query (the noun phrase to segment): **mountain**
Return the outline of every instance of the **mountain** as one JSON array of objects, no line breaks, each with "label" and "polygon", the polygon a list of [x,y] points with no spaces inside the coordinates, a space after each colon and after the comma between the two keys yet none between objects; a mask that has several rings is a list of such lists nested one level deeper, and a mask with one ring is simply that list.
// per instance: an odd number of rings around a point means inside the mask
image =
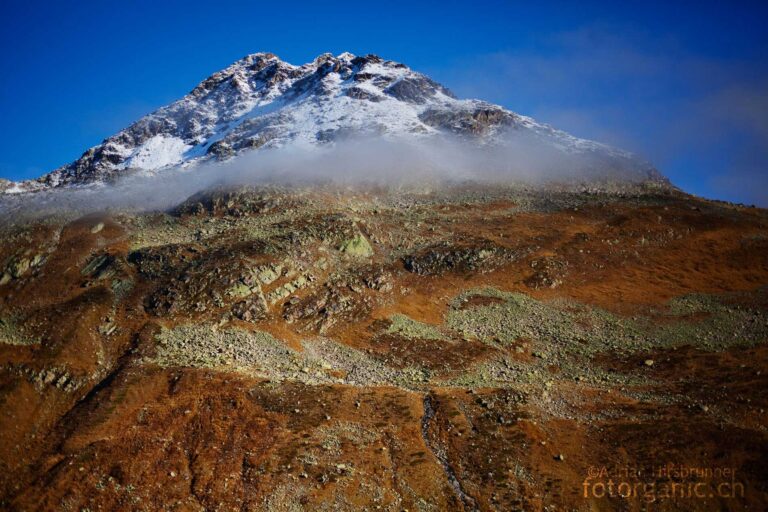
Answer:
[{"label": "mountain", "polygon": [[[455,98],[437,83],[398,64],[374,57],[326,56],[299,68],[258,53],[211,77],[178,102],[149,115],[40,181],[21,184],[0,181],[0,189],[40,191],[0,196],[0,511],[169,510],[465,512],[585,510],[622,511],[658,509],[719,511],[768,510],[768,210],[696,198],[670,186],[620,181],[617,176],[653,177],[652,168],[630,154],[565,134],[491,104]],[[438,186],[340,186],[325,173],[373,175],[368,161],[388,176],[417,167],[388,160],[384,150],[409,150],[444,151],[435,159],[447,176],[454,159],[481,170],[487,154],[532,171],[541,145],[559,153],[578,186],[520,186],[505,173],[500,181],[446,180]],[[271,172],[270,161],[320,173],[313,183],[223,179],[231,171]],[[584,179],[580,163],[591,163],[612,177],[604,182]],[[353,138],[360,132],[399,142],[364,144]],[[238,165],[199,166],[195,173],[174,170],[228,158]],[[136,169],[139,179],[100,186]],[[706,499],[690,495],[691,482],[705,485]],[[688,480],[688,494],[668,492]],[[680,468],[699,468],[684,478]]]},{"label": "mountain", "polygon": [[337,56],[325,53],[306,65],[296,66],[283,61],[272,53],[256,53],[247,56],[204,80],[183,98],[146,116],[87,151],[77,160],[34,181],[0,184],[0,189],[12,192],[104,182],[133,170],[154,171],[180,165],[186,166],[212,159],[226,159],[254,149],[283,147],[290,144],[325,145],[353,135],[403,136],[415,139],[450,134],[482,144],[499,144],[510,138],[528,137],[564,153],[594,157],[605,167],[631,171],[652,179],[662,179],[652,166],[629,153],[603,144],[578,138],[484,101],[458,99],[444,86],[400,63],[383,59],[375,55],[356,56],[346,52]]}]

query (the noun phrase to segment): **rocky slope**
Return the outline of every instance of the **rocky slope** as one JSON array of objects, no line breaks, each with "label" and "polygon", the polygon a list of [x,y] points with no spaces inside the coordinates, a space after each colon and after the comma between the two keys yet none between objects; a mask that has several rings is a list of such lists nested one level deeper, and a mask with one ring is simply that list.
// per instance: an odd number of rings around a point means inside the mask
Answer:
[{"label": "rocky slope", "polygon": [[[60,215],[0,227],[0,510],[148,510],[350,511],[765,510],[768,505],[768,293],[768,212],[698,199],[673,191],[654,189],[632,195],[537,192],[495,186],[444,189],[430,194],[325,188],[258,188],[205,190],[164,213]],[[668,463],[718,474],[659,477],[654,471]],[[707,496],[669,496],[670,484],[695,488]]]},{"label": "rocky slope", "polygon": [[323,54],[310,63],[299,66],[290,64],[269,53],[256,53],[242,59],[204,80],[185,97],[144,117],[86,152],[77,160],[37,180],[18,184],[0,183],[0,190],[15,192],[109,181],[123,174],[138,170],[151,171],[182,165],[191,165],[212,159],[226,159],[253,149],[284,147],[288,145],[313,146],[329,144],[352,137],[378,136],[399,137],[412,140],[451,135],[480,144],[503,144],[513,141],[542,145],[565,155],[588,155],[599,168],[632,173],[642,179],[661,179],[660,175],[647,163],[629,153],[598,143],[578,138],[492,104],[477,100],[460,100],[440,84],[402,64],[371,55],[364,56]]}]

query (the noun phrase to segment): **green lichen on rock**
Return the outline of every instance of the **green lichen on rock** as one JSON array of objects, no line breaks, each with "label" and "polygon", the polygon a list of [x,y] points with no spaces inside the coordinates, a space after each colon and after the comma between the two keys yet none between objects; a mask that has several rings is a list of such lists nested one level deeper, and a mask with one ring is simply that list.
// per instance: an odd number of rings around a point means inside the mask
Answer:
[{"label": "green lichen on rock", "polygon": [[24,346],[39,343],[39,340],[25,334],[14,319],[9,317],[0,317],[0,343],[4,344]]},{"label": "green lichen on rock", "polygon": [[230,297],[237,298],[241,298],[246,297],[250,295],[256,291],[256,290],[244,283],[238,282],[226,290],[225,294]]},{"label": "green lichen on rock", "polygon": [[[669,313],[662,315],[665,321],[659,322],[658,315],[623,317],[593,306],[566,300],[538,301],[526,295],[485,288],[470,290],[457,297],[446,317],[446,326],[467,336],[473,337],[490,344],[508,345],[523,339],[532,340],[540,354],[546,357],[568,353],[586,356],[605,351],[632,353],[661,348],[669,348],[690,345],[706,350],[720,350],[737,345],[752,345],[768,341],[768,320],[764,312],[728,305],[718,296],[685,296],[670,301]],[[496,298],[473,306],[468,300],[479,297]],[[703,318],[689,318],[688,315],[703,313]]]},{"label": "green lichen on rock", "polygon": [[111,288],[114,294],[117,301],[121,301],[130,293],[134,286],[134,281],[128,277],[124,279],[113,279],[111,283]]},{"label": "green lichen on rock", "polygon": [[401,314],[395,314],[390,317],[390,324],[385,332],[388,334],[394,334],[411,339],[443,340],[447,338],[439,329],[431,325],[416,321],[405,315]]},{"label": "green lichen on rock", "polygon": [[18,278],[25,274],[29,269],[31,265],[31,261],[27,258],[20,258],[10,264],[9,268],[13,277]]},{"label": "green lichen on rock", "polygon": [[267,285],[270,284],[279,278],[283,269],[283,266],[279,264],[274,264],[270,265],[266,265],[258,267],[254,270],[256,279],[263,284]]},{"label": "green lichen on rock", "polygon": [[154,362],[164,367],[185,366],[207,368],[235,367],[247,367],[257,371],[266,366],[273,371],[283,366],[296,366],[299,359],[295,352],[267,333],[259,331],[252,332],[240,329],[218,330],[211,326],[189,324],[170,329],[163,329],[157,337],[158,344]]},{"label": "green lichen on rock", "polygon": [[373,255],[373,248],[365,237],[360,232],[352,238],[342,242],[339,247],[339,251],[354,257],[368,257]]},{"label": "green lichen on rock", "polygon": [[33,257],[27,257],[30,251],[28,251],[22,256],[17,256],[12,258],[6,262],[4,270],[0,270],[0,285],[6,284],[12,280],[21,278],[31,270],[43,263],[45,259],[45,255],[41,254],[34,255]]},{"label": "green lichen on rock", "polygon": [[147,361],[166,367],[184,366],[237,372],[279,381],[290,379],[312,384],[340,382],[330,370],[340,371],[346,377],[340,381],[350,385],[395,384],[400,379],[408,380],[404,375],[413,369],[394,370],[369,357],[366,353],[328,339],[304,340],[302,353],[294,350],[266,332],[246,330],[238,328],[217,329],[211,325],[188,324],[169,329],[163,329],[157,336],[156,355]]}]

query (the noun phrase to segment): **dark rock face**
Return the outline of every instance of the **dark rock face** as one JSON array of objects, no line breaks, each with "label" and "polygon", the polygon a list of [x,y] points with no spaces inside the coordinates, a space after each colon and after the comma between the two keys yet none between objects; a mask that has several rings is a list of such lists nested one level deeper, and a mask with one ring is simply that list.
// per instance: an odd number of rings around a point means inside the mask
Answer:
[{"label": "dark rock face", "polygon": [[199,256],[200,249],[194,246],[182,245],[165,245],[158,247],[151,247],[132,252],[128,256],[128,261],[136,267],[140,274],[148,278],[156,278],[165,274],[169,268],[175,268],[186,264]]},{"label": "dark rock face", "polygon": [[487,105],[472,109],[460,110],[436,109],[429,109],[420,114],[420,119],[429,126],[446,130],[458,134],[470,134],[474,136],[481,136],[487,134],[492,128],[514,126],[516,119],[515,115],[498,107]]},{"label": "dark rock face", "polygon": [[206,153],[215,157],[218,159],[224,159],[228,157],[233,156],[235,152],[231,145],[225,141],[218,141],[210,145]]},{"label": "dark rock face", "polygon": [[353,87],[348,89],[345,94],[349,97],[361,100],[365,100],[369,101],[378,102],[382,101],[382,96],[378,95],[364,89],[357,87]]},{"label": "dark rock face", "polygon": [[301,244],[311,240],[324,242],[336,246],[346,240],[353,238],[358,232],[355,222],[346,215],[338,213],[314,215],[308,218],[278,223],[277,227],[286,234],[279,237],[292,245]]},{"label": "dark rock face", "polygon": [[107,254],[99,254],[90,259],[86,266],[81,270],[81,274],[89,279],[100,280],[105,279],[114,275],[116,266],[116,259],[113,255]]},{"label": "dark rock face", "polygon": [[392,273],[381,266],[367,266],[342,274],[338,274],[321,288],[302,299],[286,302],[283,317],[287,322],[302,324],[304,329],[323,333],[341,321],[348,322],[358,321],[368,315],[379,298],[377,292],[389,292],[392,288]]},{"label": "dark rock face", "polygon": [[273,212],[280,208],[290,208],[293,202],[269,190],[252,187],[242,187],[233,189],[226,188],[207,190],[194,195],[175,208],[172,213],[177,216],[208,214],[218,216],[231,216],[236,217]]},{"label": "dark rock face", "polygon": [[536,258],[530,262],[534,273],[525,280],[525,284],[529,287],[534,289],[547,288],[554,288],[560,285],[567,272],[568,265],[566,261],[550,257]]},{"label": "dark rock face", "polygon": [[471,243],[465,243],[458,245],[442,244],[426,248],[415,254],[404,258],[404,267],[409,271],[421,275],[438,275],[448,272],[473,272],[490,270],[505,260],[512,260],[516,255],[507,249],[498,246],[489,241],[481,241]]},{"label": "dark rock face", "polygon": [[406,102],[420,104],[424,104],[438,92],[440,92],[452,98],[456,98],[449,90],[437,83],[424,76],[420,76],[410,77],[397,81],[392,85],[386,88],[384,92],[389,95]]},{"label": "dark rock face", "polygon": [[232,306],[231,311],[234,317],[247,322],[254,322],[265,318],[268,314],[268,306],[262,293],[254,293],[246,299],[236,303]]},{"label": "dark rock face", "polygon": [[[213,251],[202,254],[188,262],[170,262],[164,269],[164,279],[159,280],[154,292],[148,295],[144,303],[145,310],[155,316],[164,317],[175,314],[199,315],[218,311],[229,306],[234,316],[243,320],[252,321],[264,317],[268,309],[257,278],[252,271],[252,265],[246,259],[249,254],[236,251]],[[226,258],[232,258],[231,262],[224,267],[219,264]],[[258,249],[252,251],[252,255],[258,257],[262,251]]]},{"label": "dark rock face", "polygon": [[382,58],[373,54],[369,54],[365,56],[359,56],[352,59],[351,63],[358,68],[362,67],[368,63],[381,63],[385,61]]}]

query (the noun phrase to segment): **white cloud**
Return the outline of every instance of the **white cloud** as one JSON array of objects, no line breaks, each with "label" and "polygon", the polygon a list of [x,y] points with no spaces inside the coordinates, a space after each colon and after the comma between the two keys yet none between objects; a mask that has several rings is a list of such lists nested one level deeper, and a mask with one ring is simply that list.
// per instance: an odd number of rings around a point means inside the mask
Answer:
[{"label": "white cloud", "polygon": [[[479,97],[531,116],[577,135],[617,145],[644,155],[675,181],[693,183],[694,192],[716,196],[719,191],[715,183],[734,182],[733,198],[752,196],[755,180],[768,172],[768,63],[745,60],[712,58],[689,51],[672,36],[654,36],[623,26],[595,25],[568,32],[544,35],[536,47],[478,56],[433,73],[462,97]],[[696,161],[700,167],[689,169],[678,162]],[[744,178],[730,181],[730,175]]]}]

